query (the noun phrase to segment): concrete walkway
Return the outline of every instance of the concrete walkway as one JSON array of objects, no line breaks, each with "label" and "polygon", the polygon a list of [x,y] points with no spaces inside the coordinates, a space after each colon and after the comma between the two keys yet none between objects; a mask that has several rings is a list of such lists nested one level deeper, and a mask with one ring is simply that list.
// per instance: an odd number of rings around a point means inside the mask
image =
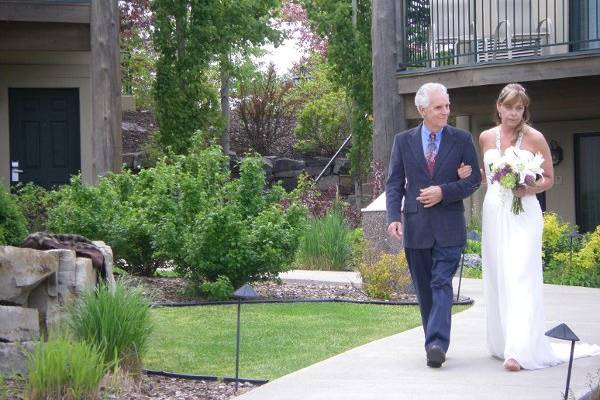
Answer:
[{"label": "concrete walkway", "polygon": [[[321,399],[334,400],[437,399],[487,399],[491,400],[542,399],[562,399],[567,373],[567,364],[551,368],[513,373],[503,371],[502,362],[488,355],[485,342],[485,313],[481,280],[464,280],[461,292],[476,300],[472,308],[453,317],[452,341],[447,361],[441,369],[432,369],[425,366],[425,356],[422,348],[423,333],[420,327],[361,346],[278,379],[238,397],[241,400],[264,400]],[[585,342],[600,344],[600,289],[545,285],[545,301],[547,325],[548,329],[564,321]],[[577,398],[588,392],[590,380],[587,374],[600,372],[600,356],[575,360],[572,375],[571,386]],[[294,272],[289,274],[298,280],[302,276],[315,281],[319,280],[319,272]]]}]

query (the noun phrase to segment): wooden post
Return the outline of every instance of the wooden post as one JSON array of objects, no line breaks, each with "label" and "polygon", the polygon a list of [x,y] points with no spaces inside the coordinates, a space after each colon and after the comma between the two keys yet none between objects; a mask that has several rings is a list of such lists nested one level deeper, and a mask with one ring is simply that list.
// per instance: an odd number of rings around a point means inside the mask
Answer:
[{"label": "wooden post", "polygon": [[395,134],[406,129],[406,122],[402,97],[398,94],[396,75],[398,67],[403,58],[402,54],[404,43],[402,28],[404,21],[403,11],[404,7],[404,1],[388,0],[373,0],[372,7],[372,47],[373,79],[373,103],[374,125],[373,148],[373,160],[382,160],[386,173],[388,167],[393,138]]},{"label": "wooden post", "polygon": [[91,1],[91,19],[90,23],[91,39],[91,50],[92,122],[93,126],[92,133],[93,164],[92,173],[94,183],[109,171],[120,171],[122,162],[121,121],[122,121],[120,65],[119,28],[119,16],[117,0]]}]

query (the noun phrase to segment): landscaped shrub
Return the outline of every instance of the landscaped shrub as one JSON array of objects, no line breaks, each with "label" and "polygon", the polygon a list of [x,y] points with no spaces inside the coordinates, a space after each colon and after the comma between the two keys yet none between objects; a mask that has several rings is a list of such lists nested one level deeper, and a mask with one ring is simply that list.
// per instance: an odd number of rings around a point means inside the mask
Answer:
[{"label": "landscaped shrub", "polygon": [[29,182],[25,184],[19,184],[13,187],[14,194],[17,198],[17,203],[27,221],[28,230],[30,233],[48,230],[47,229],[47,213],[49,206],[50,208],[48,192],[45,188],[41,187]]},{"label": "landscaped shrub", "polygon": [[105,286],[101,286],[95,291],[86,292],[71,308],[69,325],[74,337],[78,340],[93,344],[101,353],[105,363],[117,363],[122,370],[134,373],[139,373],[143,356],[147,349],[147,344],[152,328],[149,305],[140,290],[126,286],[125,282],[119,281],[114,292]]},{"label": "landscaped shrub", "polygon": [[[546,212],[544,215],[543,242],[542,246],[543,254],[543,263],[546,268],[549,267],[553,259],[555,253],[565,252],[570,250],[570,240],[569,235],[576,229],[569,224],[562,221],[557,214],[550,212]],[[579,243],[575,242],[576,246]]]},{"label": "landscaped shrub", "polygon": [[408,268],[408,263],[405,255],[402,251],[396,254],[380,253],[378,257],[373,250],[370,250],[361,264],[358,269],[361,275],[363,283],[363,288],[370,297],[378,299],[383,299],[388,300],[395,294],[401,293],[410,282],[410,276]]},{"label": "landscaped shrub", "polygon": [[26,390],[27,398],[31,400],[68,400],[95,399],[100,381],[105,373],[105,363],[94,345],[83,342],[75,342],[63,337],[51,338],[47,343],[42,342],[36,345],[32,352],[28,354],[27,361],[28,372]]},{"label": "landscaped shrub", "polygon": [[5,381],[3,375],[0,375],[0,400],[7,400],[8,393],[8,389]]},{"label": "landscaped shrub", "polygon": [[324,217],[328,212],[333,211],[337,212],[343,215],[348,225],[352,228],[356,228],[360,226],[361,218],[361,214],[354,209],[351,205],[339,198],[337,188],[332,186],[327,189],[322,191],[316,188],[316,184],[312,178],[306,174],[300,174],[296,188],[291,195],[295,202],[307,207],[313,217]]},{"label": "landscaped shrub", "polygon": [[177,263],[177,269],[195,285],[205,282],[214,282],[220,276],[226,276],[235,288],[251,281],[271,278],[289,267],[295,253],[300,233],[303,229],[305,213],[304,208],[292,203],[285,209],[281,204],[284,192],[280,187],[266,192],[264,173],[260,157],[254,156],[243,159],[240,168],[240,178],[231,181],[225,185],[222,190],[214,194],[196,215],[194,223],[186,227],[183,236],[185,263]]},{"label": "landscaped shrub", "polygon": [[110,174],[102,178],[97,186],[83,184],[78,176],[73,177],[69,185],[65,185],[49,195],[50,201],[55,205],[48,210],[48,229],[54,232],[80,234],[92,240],[102,240],[112,247],[117,265],[134,274],[151,275],[162,262],[154,257],[153,240],[154,227],[148,224],[145,217],[145,202],[140,187],[140,180],[128,170],[119,174]]},{"label": "landscaped shrub", "polygon": [[578,244],[573,249],[553,254],[553,257],[544,273],[544,282],[549,283],[593,287],[600,287],[600,226],[594,232],[584,235],[581,240],[577,240]]},{"label": "landscaped shrub", "polygon": [[27,222],[16,202],[14,197],[8,192],[2,182],[0,182],[0,245],[12,245],[16,246],[22,243],[22,242],[27,235]]},{"label": "landscaped shrub", "polygon": [[468,239],[466,243],[465,252],[467,254],[476,254],[480,255],[481,253],[481,243],[480,241],[472,240]]},{"label": "landscaped shrub", "polygon": [[342,270],[349,269],[352,261],[352,244],[353,240],[350,229],[340,214],[335,212],[331,212],[321,218],[314,218],[310,221],[306,230],[301,237],[297,255],[296,262],[301,268],[308,269],[333,270]]},{"label": "landscaped shrub", "polygon": [[225,300],[231,298],[235,290],[230,281],[226,276],[219,276],[215,282],[206,282],[201,284],[200,288],[202,292],[208,299],[220,301]]}]

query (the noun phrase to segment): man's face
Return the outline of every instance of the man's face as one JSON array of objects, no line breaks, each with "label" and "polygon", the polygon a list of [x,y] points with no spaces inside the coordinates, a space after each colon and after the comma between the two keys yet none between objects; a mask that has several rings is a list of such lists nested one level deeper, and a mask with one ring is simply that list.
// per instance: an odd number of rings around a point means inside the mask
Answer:
[{"label": "man's face", "polygon": [[425,124],[429,130],[437,132],[447,125],[450,108],[449,95],[439,92],[433,92],[430,96],[429,100],[430,100],[428,107],[419,107],[419,111]]}]

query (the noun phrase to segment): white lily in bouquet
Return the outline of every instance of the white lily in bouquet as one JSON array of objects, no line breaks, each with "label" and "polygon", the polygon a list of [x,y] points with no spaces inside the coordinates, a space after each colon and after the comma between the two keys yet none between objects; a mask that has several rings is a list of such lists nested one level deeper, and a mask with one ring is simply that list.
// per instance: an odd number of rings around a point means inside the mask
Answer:
[{"label": "white lily in bouquet", "polygon": [[[544,160],[540,152],[534,154],[526,150],[522,150],[512,146],[505,150],[504,155],[495,162],[490,164],[490,171],[492,172],[491,183],[498,182],[503,187],[512,191],[517,189],[521,186],[526,186],[535,187],[538,174],[543,177],[543,170],[541,166]],[[524,210],[522,204],[522,198],[513,195],[511,210],[516,216]]]}]

